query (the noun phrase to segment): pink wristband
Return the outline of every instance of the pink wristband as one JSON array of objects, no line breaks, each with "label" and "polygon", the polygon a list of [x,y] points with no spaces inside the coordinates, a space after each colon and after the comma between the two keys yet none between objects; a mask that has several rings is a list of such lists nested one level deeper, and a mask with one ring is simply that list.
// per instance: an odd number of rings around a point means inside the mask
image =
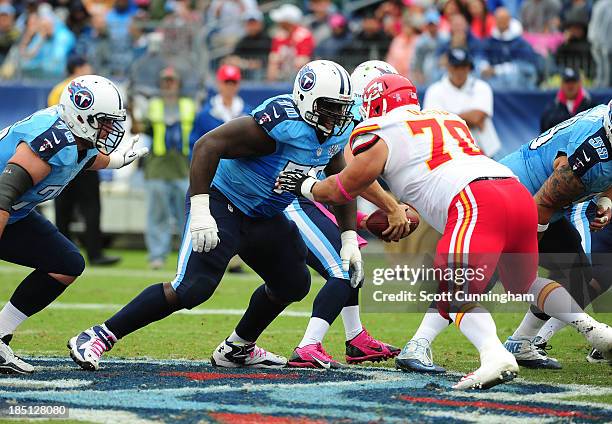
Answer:
[{"label": "pink wristband", "polygon": [[339,174],[336,174],[336,182],[339,189],[342,194],[345,198],[346,200],[350,201],[354,200],[354,198],[350,196],[348,192],[346,191],[341,182],[339,176]]}]

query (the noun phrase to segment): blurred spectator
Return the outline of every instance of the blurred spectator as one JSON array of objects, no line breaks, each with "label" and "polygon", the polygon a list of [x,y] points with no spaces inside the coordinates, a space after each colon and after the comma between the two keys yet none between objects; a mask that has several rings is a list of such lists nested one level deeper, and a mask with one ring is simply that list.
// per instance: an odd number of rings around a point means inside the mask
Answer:
[{"label": "blurred spectator", "polygon": [[277,24],[276,33],[272,39],[272,45],[269,58],[267,77],[271,81],[285,80],[293,77],[298,70],[309,61],[312,56],[314,49],[314,40],[311,32],[301,24],[303,17],[302,12],[297,6],[288,3],[282,5],[278,8],[273,10],[270,14],[271,19]]},{"label": "blurred spectator", "polygon": [[4,60],[12,46],[16,43],[20,35],[19,30],[16,28],[14,19],[15,17],[15,9],[11,4],[5,3],[0,5],[0,63]]},{"label": "blurred spectator", "polygon": [[197,32],[201,27],[202,20],[199,14],[192,10],[190,1],[186,0],[174,0],[166,3],[166,9],[168,13],[164,18],[157,29],[163,33],[164,37],[164,43],[163,48],[168,55],[177,56],[186,56],[192,53]]},{"label": "blurred spectator", "polygon": [[113,46],[110,38],[106,20],[106,9],[100,8],[92,8],[91,17],[91,31],[80,34],[75,47],[75,53],[86,57],[91,65],[100,75],[109,75],[111,72],[111,64],[113,52]]},{"label": "blurred spectator", "polygon": [[130,3],[130,0],[115,0],[113,8],[108,13],[106,16],[107,25],[112,28],[111,35],[114,40],[122,40],[129,37],[129,28],[132,17],[136,12],[136,8]]},{"label": "blurred spectator", "polygon": [[480,75],[485,80],[495,89],[522,89],[535,88],[538,79],[539,59],[530,45],[524,40],[520,23],[513,19],[507,9],[500,7],[495,11],[496,26],[492,32],[492,36],[484,41],[484,55],[483,62],[480,66],[481,70]]},{"label": "blurred spectator", "polygon": [[399,0],[384,1],[375,9],[375,16],[382,24],[383,31],[391,38],[393,38],[401,32],[402,26],[402,21],[404,6],[403,2]]},{"label": "blurred spectator", "polygon": [[441,36],[438,30],[438,26],[440,19],[439,13],[434,9],[430,9],[424,14],[425,24],[422,33],[415,45],[415,51],[413,59],[412,70],[413,81],[418,85],[428,85],[434,81],[438,80],[440,76],[440,68],[438,65],[438,57],[436,53],[437,46],[442,42]]},{"label": "blurred spectator", "polygon": [[116,0],[113,7],[106,15],[106,25],[109,30],[106,34],[112,46],[112,53],[109,57],[109,75],[117,78],[126,76],[128,69],[134,58],[132,46],[132,41],[129,30],[131,25],[132,19],[137,10],[130,2],[130,0]]},{"label": "blurred spectator", "polygon": [[215,28],[215,32],[212,43],[216,46],[233,46],[244,33],[241,18],[247,13],[251,13],[259,9],[256,0],[212,0],[211,4],[207,11],[206,20],[208,25],[214,24]]},{"label": "blurred spectator", "polygon": [[38,15],[39,0],[25,0],[25,5],[24,9],[21,13],[17,18],[15,22],[15,25],[21,34],[25,33],[28,21],[31,15]]},{"label": "blurred spectator", "polygon": [[153,270],[163,267],[171,248],[172,234],[181,234],[184,223],[184,210],[185,194],[188,187],[188,172],[189,136],[192,129],[195,116],[195,103],[190,97],[180,97],[180,77],[174,67],[166,67],[160,74],[160,96],[150,99],[147,120],[146,133],[152,137],[152,153],[145,159],[144,170],[148,203],[147,224],[145,239],[149,255],[149,265]]},{"label": "blurred spectator", "polygon": [[91,30],[90,23],[90,15],[89,13],[81,2],[82,1],[77,0],[70,3],[68,11],[68,15],[66,19],[66,26],[72,31],[74,35],[78,38],[80,34]]},{"label": "blurred spectator", "polygon": [[216,75],[217,81],[217,94],[209,98],[203,108],[196,116],[190,136],[190,158],[193,147],[198,139],[207,132],[237,117],[248,115],[252,108],[238,94],[240,88],[241,76],[241,72],[239,68],[233,65],[224,64],[219,68]]},{"label": "blurred spectator", "polygon": [[361,24],[361,30],[354,35],[353,42],[344,48],[341,53],[341,62],[346,69],[353,69],[361,63],[373,59],[379,59],[384,56],[388,51],[392,38],[384,32],[382,28],[382,23],[372,14],[367,13],[363,18]]},{"label": "blurred spectator", "polygon": [[487,8],[490,12],[494,13],[498,7],[505,7],[510,13],[512,17],[516,19],[520,19],[520,11],[521,5],[523,0],[487,0]]},{"label": "blurred spectator", "polygon": [[560,22],[561,4],[559,0],[523,0],[521,7],[521,22],[525,32],[532,33],[548,33],[557,32],[560,26]]},{"label": "blurred spectator", "polygon": [[245,79],[250,80],[255,79],[259,80],[264,79],[267,67],[267,63],[272,41],[268,34],[264,31],[263,14],[258,10],[254,11],[248,12],[243,16],[245,31],[245,35],[236,45],[229,62],[239,66],[244,74]]},{"label": "blurred spectator", "polygon": [[25,76],[39,78],[55,78],[63,76],[66,68],[67,58],[75,43],[75,37],[65,25],[52,14],[46,14],[39,16],[31,14],[25,32],[20,43],[21,68]]},{"label": "blurred spectator", "polygon": [[460,15],[467,19],[468,15],[469,14],[465,13],[461,5],[458,0],[446,0],[442,2],[442,14],[439,25],[439,31],[443,34],[450,34],[451,30],[451,22],[452,18],[456,15]]},{"label": "blurred spectator", "polygon": [[612,46],[608,40],[609,34],[612,27],[612,0],[599,0],[593,5],[592,16],[588,30],[588,39],[591,43],[593,56],[596,68],[596,76],[594,85],[600,87],[608,87],[612,86]]},{"label": "blurred spectator", "polygon": [[315,57],[321,59],[333,59],[340,55],[341,51],[349,45],[353,40],[352,34],[348,28],[348,23],[345,17],[340,14],[333,14],[329,20],[329,26],[332,32],[329,37],[318,43],[315,49]]},{"label": "blurred spectator", "polygon": [[583,111],[584,111],[597,105],[592,101],[590,95],[582,86],[579,72],[575,69],[567,67],[561,71],[561,78],[562,82],[559,90],[554,100],[546,106],[541,116],[540,122],[541,132],[545,131]]},{"label": "blurred spectator", "polygon": [[489,37],[495,25],[495,17],[487,10],[485,0],[468,0],[467,5],[471,20],[470,29],[472,34],[479,39],[483,39]]},{"label": "blurred spectator", "polygon": [[330,37],[332,31],[328,23],[329,19],[335,11],[335,8],[331,0],[309,0],[308,5],[311,13],[306,16],[303,23],[306,27],[310,29],[315,41],[315,45],[318,45],[322,40]]},{"label": "blurred spectator", "polygon": [[493,115],[493,93],[490,86],[485,82],[469,74],[473,68],[473,62],[468,49],[454,48],[447,53],[448,61],[448,74],[441,80],[431,85],[425,93],[423,108],[439,108],[456,114],[465,120],[478,145],[487,156],[492,157],[500,150],[501,144],[494,127],[492,119]]},{"label": "blurred spectator", "polygon": [[[75,211],[78,210],[84,221],[85,227],[82,243],[86,251],[89,263],[93,265],[111,265],[117,263],[121,258],[114,256],[105,256],[102,249],[103,238],[100,226],[101,203],[100,198],[99,177],[97,171],[81,172],[64,188],[59,196],[54,200],[56,225],[61,233],[70,239],[70,224],[73,220]],[[85,58],[78,56],[71,56],[67,64],[68,77],[53,88],[48,97],[48,106],[58,105],[63,90],[71,80],[80,76],[92,74],[93,70]]]},{"label": "blurred spectator", "polygon": [[475,37],[470,31],[465,17],[461,14],[457,13],[450,18],[450,37],[444,41],[440,42],[437,48],[437,55],[443,59],[445,59],[443,55],[452,48],[460,48],[467,49],[474,58],[479,58],[482,52],[482,42]]},{"label": "blurred spectator", "polygon": [[589,78],[594,77],[594,63],[591,54],[591,45],[587,38],[588,17],[585,11],[577,9],[571,9],[566,15],[564,26],[564,37],[565,41],[558,48],[555,55],[556,64],[560,68],[570,67],[578,70]]},{"label": "blurred spectator", "polygon": [[398,73],[410,79],[411,78],[410,67],[414,57],[416,45],[419,35],[420,28],[423,23],[423,19],[421,15],[412,14],[404,14],[402,22],[402,31],[392,40],[386,60],[390,64],[395,67]]}]

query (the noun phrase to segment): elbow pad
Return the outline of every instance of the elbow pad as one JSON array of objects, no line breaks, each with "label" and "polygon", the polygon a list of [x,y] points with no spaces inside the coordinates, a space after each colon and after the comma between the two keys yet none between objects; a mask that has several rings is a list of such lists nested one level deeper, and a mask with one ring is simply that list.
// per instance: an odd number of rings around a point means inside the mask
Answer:
[{"label": "elbow pad", "polygon": [[29,189],[33,186],[33,181],[31,176],[24,168],[17,164],[13,163],[8,163],[3,171],[0,175],[0,209],[10,213],[11,208],[16,201],[18,199]]}]

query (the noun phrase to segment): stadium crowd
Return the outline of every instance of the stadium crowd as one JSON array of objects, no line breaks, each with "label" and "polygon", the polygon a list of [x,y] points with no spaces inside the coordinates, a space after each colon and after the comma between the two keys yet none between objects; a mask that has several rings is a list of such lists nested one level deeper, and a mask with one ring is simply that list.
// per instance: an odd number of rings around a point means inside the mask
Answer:
[{"label": "stadium crowd", "polygon": [[307,0],[295,3],[241,0],[19,0],[0,3],[0,75],[3,79],[30,78],[51,80],[63,77],[69,57],[76,54],[87,58],[97,73],[116,79],[126,79],[145,91],[155,87],[160,70],[169,63],[177,67],[184,81],[183,90],[195,89],[223,63],[238,65],[246,80],[287,81],[307,61],[318,58],[334,59],[349,69],[368,59],[384,59],[419,85],[428,85],[440,79],[444,73],[449,48],[466,48],[473,58],[473,72],[496,89],[531,88],[559,85],[559,70],[570,67],[580,72],[586,86],[607,87],[612,85],[612,50],[605,41],[607,29],[612,27],[612,0],[413,0],[357,1]]}]

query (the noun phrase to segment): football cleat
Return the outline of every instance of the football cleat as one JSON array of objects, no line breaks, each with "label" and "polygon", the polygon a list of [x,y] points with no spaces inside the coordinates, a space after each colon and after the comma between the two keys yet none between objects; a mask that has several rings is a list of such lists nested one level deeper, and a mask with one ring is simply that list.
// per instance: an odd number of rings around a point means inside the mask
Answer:
[{"label": "football cleat", "polygon": [[601,353],[604,360],[612,360],[612,328],[605,324],[593,320],[585,323],[578,323],[578,331],[583,334],[589,344],[595,349]]},{"label": "football cleat", "polygon": [[34,372],[34,367],[24,361],[14,353],[8,345],[13,335],[8,335],[0,339],[0,374],[29,374]]},{"label": "football cleat", "polygon": [[612,365],[612,360],[606,360],[603,356],[598,350],[594,349],[593,348],[587,356],[586,355],[586,359],[589,363],[593,363],[598,364],[600,363]]},{"label": "football cleat", "polygon": [[373,338],[364,328],[357,336],[350,340],[345,342],[346,348],[346,361],[350,364],[360,363],[366,361],[376,362],[388,359],[396,356],[400,353],[401,349],[384,343]]},{"label": "football cleat", "polygon": [[453,389],[462,390],[474,389],[485,390],[500,384],[508,382],[514,379],[518,375],[519,367],[513,355],[501,346],[487,350],[483,350],[480,356],[481,362],[481,366],[475,371],[464,376],[457,384],[453,386]]},{"label": "football cleat", "polygon": [[330,369],[345,368],[345,366],[332,358],[323,348],[321,343],[317,343],[315,344],[310,344],[303,347],[296,347],[291,357],[287,363],[288,367],[307,368],[315,368]]},{"label": "football cleat", "polygon": [[70,351],[70,355],[74,362],[78,364],[83,369],[91,371],[99,369],[99,361],[103,353],[112,349],[117,339],[111,333],[106,331],[102,326],[97,325],[82,332],[68,341],[67,346]]},{"label": "football cleat", "polygon": [[538,351],[539,354],[543,356],[548,356],[548,350],[552,350],[552,346],[540,336],[536,336],[533,340],[532,342]]},{"label": "football cleat", "polygon": [[399,355],[395,359],[396,368],[406,371],[410,371],[424,373],[443,373],[447,371],[444,368],[436,365],[433,363],[431,347],[427,339],[418,339],[416,340],[410,340],[404,347]]},{"label": "football cleat", "polygon": [[276,355],[257,346],[255,342],[246,344],[235,342],[231,342],[226,339],[214,351],[211,358],[212,365],[217,367],[232,368],[248,367],[255,368],[281,368],[287,366],[287,359],[281,356]]},{"label": "football cleat", "polygon": [[518,364],[527,368],[548,369],[561,369],[562,367],[558,361],[554,358],[542,355],[534,342],[528,338],[518,338],[508,337],[508,338],[504,345],[507,351],[513,354]]}]

